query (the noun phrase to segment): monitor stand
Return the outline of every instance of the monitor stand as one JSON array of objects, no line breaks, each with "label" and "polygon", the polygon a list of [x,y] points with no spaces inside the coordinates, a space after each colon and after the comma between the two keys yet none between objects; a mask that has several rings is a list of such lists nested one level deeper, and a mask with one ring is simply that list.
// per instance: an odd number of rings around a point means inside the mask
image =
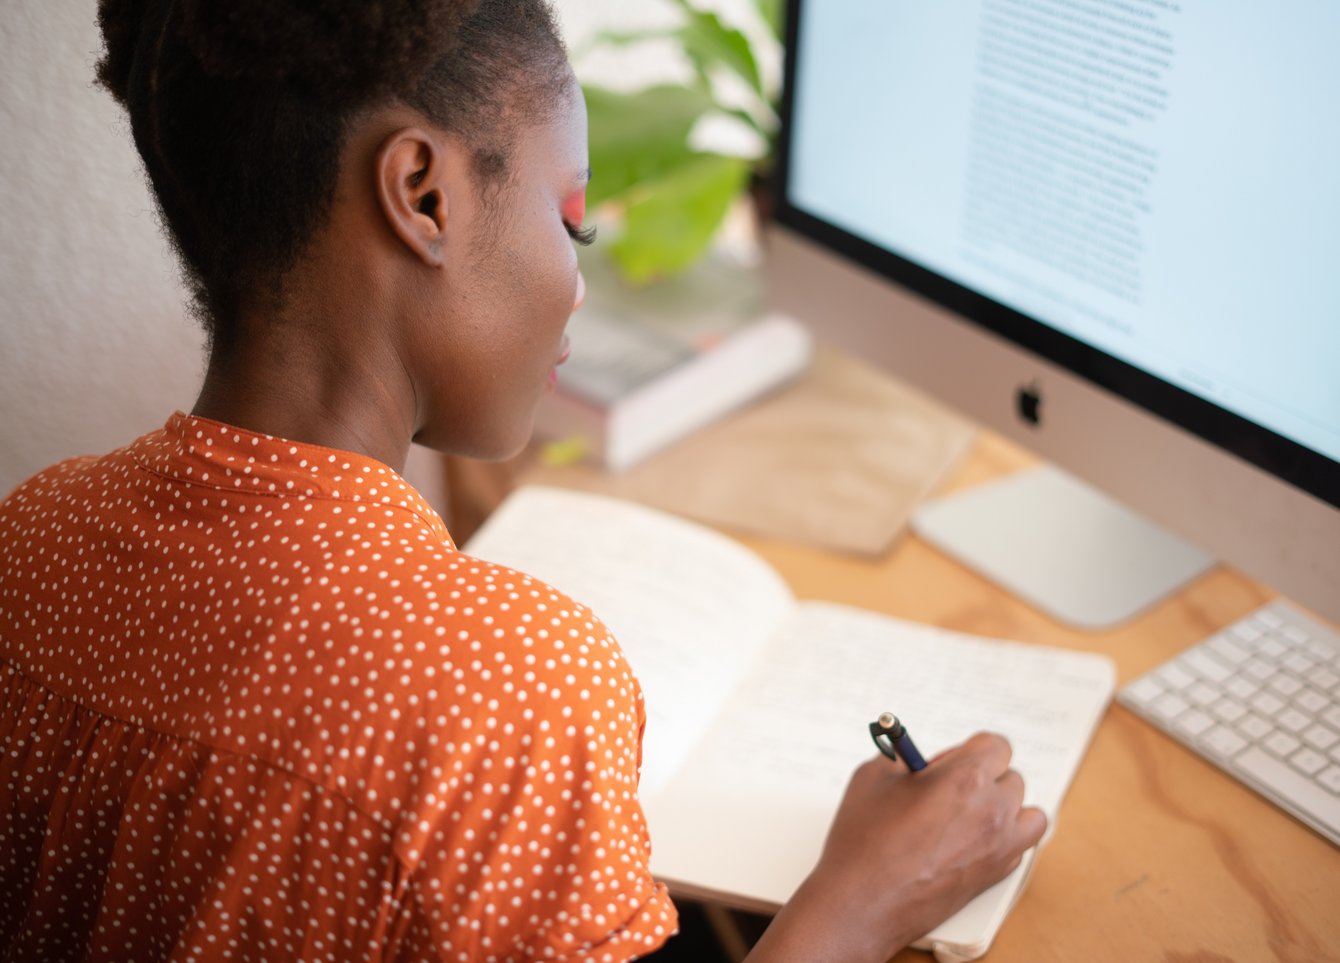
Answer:
[{"label": "monitor stand", "polygon": [[1105,629],[1129,619],[1213,566],[1216,560],[1056,468],[1046,467],[1027,470],[929,502],[915,512],[910,526],[919,536],[1058,620],[1083,629]]}]

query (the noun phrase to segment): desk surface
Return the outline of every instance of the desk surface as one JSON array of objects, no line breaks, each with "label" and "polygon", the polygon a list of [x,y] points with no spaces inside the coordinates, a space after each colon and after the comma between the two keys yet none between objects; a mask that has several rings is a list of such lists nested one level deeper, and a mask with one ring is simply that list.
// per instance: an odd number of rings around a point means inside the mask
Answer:
[{"label": "desk surface", "polygon": [[[1114,703],[1102,723],[1060,811],[1056,835],[1041,855],[1034,876],[986,958],[993,963],[1104,961],[1181,963],[1340,962],[1340,850]],[[1125,625],[1103,632],[1070,631],[909,534],[885,557],[872,562],[793,543],[753,537],[739,539],[778,569],[799,597],[825,598],[972,633],[1105,653],[1115,659],[1122,685],[1263,603],[1274,593],[1234,571],[1218,567],[1175,596]],[[1003,439],[983,434],[944,490],[966,487],[1032,464],[1033,458]],[[523,479],[581,486],[581,470],[529,470]],[[929,956],[909,950],[897,956],[898,963],[923,963]],[[497,473],[483,481],[500,495]]]},{"label": "desk surface", "polygon": [[[1036,872],[986,958],[993,963],[1056,961],[1163,961],[1169,963],[1251,963],[1274,960],[1301,963],[1340,959],[1340,850],[1114,703],[1101,725],[1061,809],[1054,838],[1040,856]],[[1274,597],[1269,590],[1222,566],[1140,617],[1113,630],[1093,633],[1067,629],[909,535],[885,558],[874,562],[843,557],[788,543],[747,537],[741,540],[775,566],[801,597],[822,597],[967,632],[1105,653],[1116,660],[1121,685]],[[1003,440],[984,434],[945,490],[971,485],[1028,465],[1032,458]],[[898,961],[924,961],[927,956],[907,950]]]}]

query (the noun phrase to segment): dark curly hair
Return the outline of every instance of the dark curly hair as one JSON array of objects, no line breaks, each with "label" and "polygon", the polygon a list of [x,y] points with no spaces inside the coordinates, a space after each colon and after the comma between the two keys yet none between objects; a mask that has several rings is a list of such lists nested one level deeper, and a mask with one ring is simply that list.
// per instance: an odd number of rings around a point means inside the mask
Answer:
[{"label": "dark curly hair", "polygon": [[530,111],[546,110],[563,91],[568,61],[546,0],[99,0],[99,20],[105,44],[97,78],[127,109],[133,134],[166,229],[181,258],[196,312],[216,353],[230,350],[242,310],[282,300],[285,277],[322,221],[335,187],[345,131],[354,113],[383,102],[402,100],[471,145],[481,187],[504,181],[509,161],[509,130]]}]

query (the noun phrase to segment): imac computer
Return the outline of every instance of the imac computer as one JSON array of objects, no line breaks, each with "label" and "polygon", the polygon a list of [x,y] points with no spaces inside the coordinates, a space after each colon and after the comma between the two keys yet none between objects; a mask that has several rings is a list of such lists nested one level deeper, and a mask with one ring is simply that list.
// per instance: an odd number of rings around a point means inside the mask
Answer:
[{"label": "imac computer", "polygon": [[[1328,619],[1340,620],[1340,128],[1333,103],[1340,92],[1340,5],[1310,2],[1186,4],[1162,0],[791,0],[789,15],[776,219],[767,244],[772,299],[821,334],[1036,452],[1053,466],[978,493],[927,511],[918,529],[1060,618],[1085,626],[1113,625],[1220,559]],[[1115,598],[1089,598],[1093,587],[1115,586]]]}]

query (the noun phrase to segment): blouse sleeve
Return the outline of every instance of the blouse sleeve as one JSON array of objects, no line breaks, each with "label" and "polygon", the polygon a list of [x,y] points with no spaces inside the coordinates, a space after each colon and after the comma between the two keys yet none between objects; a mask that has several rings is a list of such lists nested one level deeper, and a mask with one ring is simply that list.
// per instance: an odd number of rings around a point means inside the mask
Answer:
[{"label": "blouse sleeve", "polygon": [[425,713],[425,747],[433,759],[400,815],[397,845],[425,934],[442,960],[523,959],[628,960],[654,950],[675,931],[676,913],[664,887],[653,880],[649,869],[650,841],[637,793],[641,738],[645,720],[641,690],[615,640],[591,613],[544,584],[507,570],[476,563],[474,598],[467,617],[454,619],[451,654]]}]

